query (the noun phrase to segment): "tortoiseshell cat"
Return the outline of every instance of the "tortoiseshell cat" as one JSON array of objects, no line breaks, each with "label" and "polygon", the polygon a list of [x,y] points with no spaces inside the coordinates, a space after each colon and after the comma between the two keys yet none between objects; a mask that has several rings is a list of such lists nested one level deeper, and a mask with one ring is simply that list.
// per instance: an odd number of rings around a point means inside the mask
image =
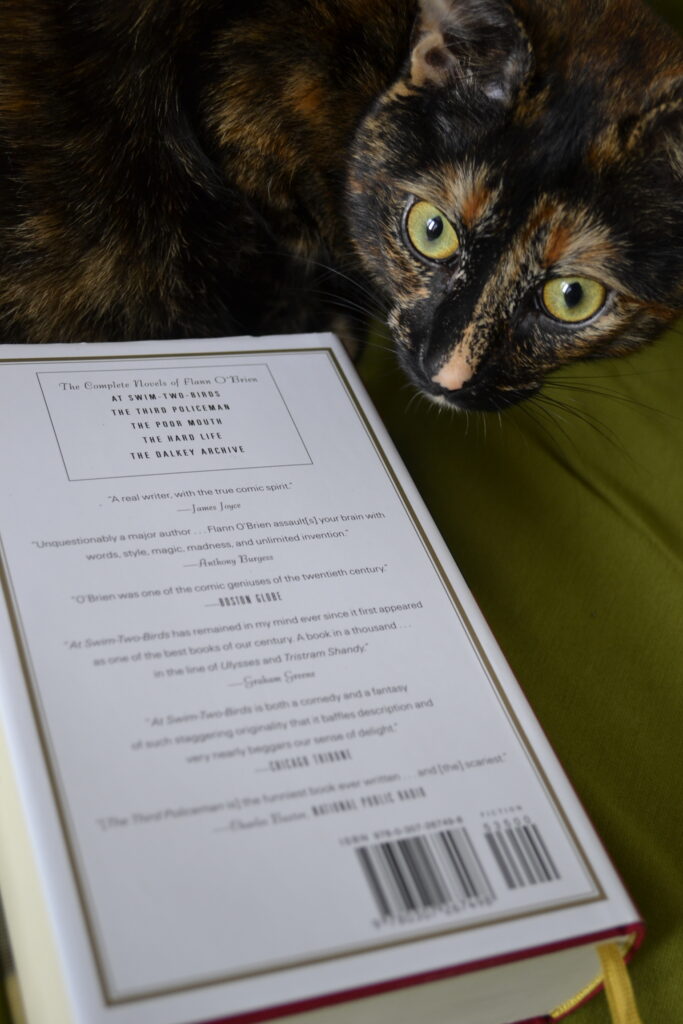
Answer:
[{"label": "tortoiseshell cat", "polygon": [[423,392],[459,407],[499,409],[536,391],[549,371],[575,359],[629,352],[647,342],[683,308],[683,51],[680,41],[638,0],[226,0],[4,0],[0,21],[0,340],[49,342],[259,333],[328,327],[343,305],[363,304],[373,289],[386,310],[402,363]]}]

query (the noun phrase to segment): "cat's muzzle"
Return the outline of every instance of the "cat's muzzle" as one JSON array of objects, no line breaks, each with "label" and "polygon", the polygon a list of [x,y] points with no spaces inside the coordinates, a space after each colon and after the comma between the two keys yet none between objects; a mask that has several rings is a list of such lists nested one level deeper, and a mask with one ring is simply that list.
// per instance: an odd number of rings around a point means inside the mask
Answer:
[{"label": "cat's muzzle", "polygon": [[441,405],[446,405],[464,411],[500,411],[530,398],[540,390],[540,384],[535,384],[519,386],[497,385],[489,381],[473,378],[463,383],[458,389],[451,390],[431,382],[421,385],[424,391]]}]

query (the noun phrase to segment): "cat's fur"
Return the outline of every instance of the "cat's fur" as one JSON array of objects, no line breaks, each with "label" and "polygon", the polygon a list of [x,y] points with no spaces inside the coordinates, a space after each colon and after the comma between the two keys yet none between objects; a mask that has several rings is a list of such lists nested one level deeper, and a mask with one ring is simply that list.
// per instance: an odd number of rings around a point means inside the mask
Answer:
[{"label": "cat's fur", "polygon": [[[0,17],[0,341],[52,342],[256,333],[329,327],[335,310],[365,303],[368,290],[377,290],[408,374],[424,391],[461,407],[499,408],[535,391],[547,372],[574,359],[636,350],[683,309],[683,52],[680,41],[638,0],[504,0],[178,0],[5,0]],[[550,318],[537,299],[544,280],[562,273],[598,279],[608,288],[604,312],[584,323],[568,327]],[[405,210],[413,198],[431,201],[456,224],[461,244],[455,259],[440,264],[417,258],[405,237]]]}]

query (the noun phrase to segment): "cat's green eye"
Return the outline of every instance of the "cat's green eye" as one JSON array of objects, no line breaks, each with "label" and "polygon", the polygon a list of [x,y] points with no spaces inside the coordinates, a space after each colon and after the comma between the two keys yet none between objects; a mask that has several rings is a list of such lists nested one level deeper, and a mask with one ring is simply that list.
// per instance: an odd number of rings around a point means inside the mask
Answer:
[{"label": "cat's green eye", "polygon": [[406,233],[411,244],[420,255],[434,261],[446,261],[458,251],[460,243],[455,229],[449,220],[437,207],[426,201],[416,201],[409,210],[405,222]]},{"label": "cat's green eye", "polygon": [[605,302],[607,293],[605,287],[598,281],[583,277],[558,277],[547,282],[542,291],[542,301],[547,312],[556,319],[565,323],[576,324],[589,319],[599,312]]}]

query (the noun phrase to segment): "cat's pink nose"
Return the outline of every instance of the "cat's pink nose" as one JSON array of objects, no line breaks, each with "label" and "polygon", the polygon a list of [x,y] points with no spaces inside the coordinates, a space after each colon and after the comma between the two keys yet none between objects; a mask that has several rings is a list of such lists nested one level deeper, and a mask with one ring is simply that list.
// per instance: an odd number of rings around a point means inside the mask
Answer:
[{"label": "cat's pink nose", "polygon": [[450,391],[455,391],[460,390],[467,381],[472,377],[473,369],[465,357],[461,353],[455,352],[439,371],[431,379],[435,383]]}]

